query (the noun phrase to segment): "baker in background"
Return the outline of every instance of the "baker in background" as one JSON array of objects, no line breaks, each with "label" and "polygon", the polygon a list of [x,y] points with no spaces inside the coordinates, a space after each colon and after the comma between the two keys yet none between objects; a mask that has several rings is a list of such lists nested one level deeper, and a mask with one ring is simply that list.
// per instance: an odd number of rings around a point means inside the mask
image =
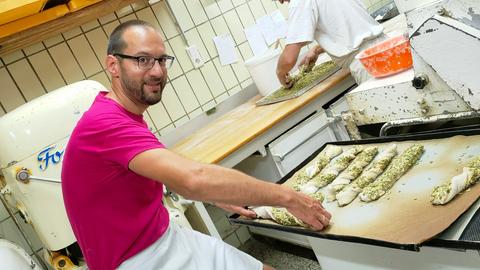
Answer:
[{"label": "baker in background", "polygon": [[295,66],[301,49],[313,41],[319,43],[309,50],[306,56],[301,60],[300,65],[312,67],[321,53],[327,52],[336,64],[341,67],[349,68],[354,79],[359,84],[371,78],[363,66],[355,56],[362,50],[385,39],[383,32],[383,27],[370,16],[359,0],[279,0],[280,3],[289,2],[288,31],[286,39],[286,45],[279,59],[277,66],[277,76],[281,84],[288,87],[290,83],[289,71]]},{"label": "baker in background", "polygon": [[143,114],[149,106],[160,102],[167,79],[167,71],[175,58],[168,55],[160,33],[152,26],[140,20],[126,21],[116,27],[110,36],[106,60],[106,67],[112,78],[111,91],[99,93],[91,106],[80,119],[72,133],[65,152],[62,170],[62,191],[68,217],[77,240],[90,270],[136,269],[169,270],[225,269],[234,270],[266,270],[272,268],[220,240],[189,229],[180,227],[170,221],[167,209],[162,203],[163,185],[189,199],[214,203],[219,207],[255,218],[255,213],[242,207],[246,205],[266,205],[284,207],[315,230],[320,230],[329,224],[330,215],[318,201],[285,186],[264,182],[237,171],[216,165],[199,163],[181,156],[167,149],[148,128],[143,118]]}]

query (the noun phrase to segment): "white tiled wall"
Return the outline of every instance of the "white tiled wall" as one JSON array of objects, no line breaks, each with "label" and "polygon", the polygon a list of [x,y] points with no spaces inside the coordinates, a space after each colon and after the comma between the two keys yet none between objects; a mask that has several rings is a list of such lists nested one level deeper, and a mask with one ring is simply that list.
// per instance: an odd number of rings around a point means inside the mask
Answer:
[{"label": "white tiled wall", "polygon": [[[165,40],[168,53],[177,57],[174,66],[169,71],[169,82],[166,88],[162,102],[149,108],[145,117],[150,126],[158,136],[169,132],[203,112],[210,109],[223,100],[252,83],[243,62],[253,56],[244,34],[243,29],[254,24],[257,19],[278,9],[287,17],[287,6],[271,0],[169,0],[170,4],[189,45],[196,45],[205,63],[201,68],[195,70],[185,50],[186,44],[173,18],[167,9],[164,0],[149,6],[143,0],[71,30],[0,58],[0,116],[33,99],[60,87],[84,79],[97,80],[108,88],[110,84],[109,76],[105,70],[104,62],[109,34],[120,22],[137,18],[150,22],[161,32]],[[235,41],[239,59],[238,63],[226,66],[221,66],[212,37],[229,32]],[[4,208],[0,204],[0,236],[25,245]],[[234,235],[227,229],[221,233],[230,242],[235,245],[246,241],[246,232],[240,228]],[[392,0],[363,0],[370,12]],[[40,248],[39,242],[29,228],[29,234],[36,250]]]}]

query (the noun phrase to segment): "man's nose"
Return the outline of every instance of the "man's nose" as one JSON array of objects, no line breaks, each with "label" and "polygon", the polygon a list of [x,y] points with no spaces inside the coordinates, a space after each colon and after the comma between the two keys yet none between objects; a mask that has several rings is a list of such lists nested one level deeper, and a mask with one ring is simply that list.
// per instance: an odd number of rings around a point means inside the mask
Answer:
[{"label": "man's nose", "polygon": [[159,60],[155,60],[153,67],[150,69],[150,73],[153,75],[161,76],[165,74],[163,73],[166,73],[166,69],[165,67],[161,65]]}]

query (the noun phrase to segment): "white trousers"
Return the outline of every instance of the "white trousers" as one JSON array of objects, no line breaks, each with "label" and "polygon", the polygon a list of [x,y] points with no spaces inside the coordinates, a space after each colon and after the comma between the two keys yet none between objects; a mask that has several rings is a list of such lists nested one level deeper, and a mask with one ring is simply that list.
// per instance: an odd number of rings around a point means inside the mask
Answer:
[{"label": "white trousers", "polygon": [[116,270],[136,270],[140,269],[145,270],[201,270],[205,269],[212,270],[259,270],[263,269],[263,264],[259,261],[251,256],[241,251],[218,239],[178,225],[170,221],[169,227],[162,237],[146,249],[122,263]]}]

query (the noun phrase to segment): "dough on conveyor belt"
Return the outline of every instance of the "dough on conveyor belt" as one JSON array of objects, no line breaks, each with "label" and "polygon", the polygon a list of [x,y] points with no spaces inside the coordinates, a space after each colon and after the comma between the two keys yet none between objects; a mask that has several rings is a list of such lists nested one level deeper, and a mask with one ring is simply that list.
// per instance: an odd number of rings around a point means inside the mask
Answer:
[{"label": "dough on conveyor belt", "polygon": [[336,200],[336,194],[340,191],[346,186],[353,180],[357,178],[363,171],[366,166],[374,159],[378,152],[378,147],[374,146],[365,148],[360,154],[358,154],[349,166],[332,182],[326,187],[326,198],[328,202]]},{"label": "dough on conveyor belt", "polygon": [[[271,219],[275,221],[276,223],[287,226],[297,226],[308,227],[308,225],[290,213],[286,208],[282,208],[265,206],[251,208],[257,215],[258,218]],[[309,196],[318,201],[323,202],[324,196],[320,193],[316,193],[314,194],[309,194]]]},{"label": "dough on conveyor belt", "polygon": [[326,166],[327,166],[330,160],[341,154],[343,150],[341,147],[334,145],[328,145],[315,159],[313,164],[302,169],[292,177],[293,181],[287,185],[293,188],[294,190],[299,191],[301,186],[312,179],[316,175]]},{"label": "dough on conveyor belt", "polygon": [[477,183],[480,178],[480,157],[476,157],[469,162],[463,169],[462,173],[451,178],[449,182],[443,185],[436,186],[433,191],[430,199],[432,204],[438,205],[442,205],[446,204],[454,198],[458,194],[465,190],[476,183]]},{"label": "dough on conveyor belt", "polygon": [[330,183],[337,177],[340,172],[342,172],[363,149],[363,147],[359,146],[355,146],[345,151],[328,165],[318,174],[300,188],[301,191],[306,194],[312,194],[318,191],[318,189],[323,187]]},{"label": "dough on conveyor belt", "polygon": [[424,151],[423,145],[418,144],[414,144],[403,152],[403,153],[392,161],[390,165],[380,177],[372,183],[363,189],[359,196],[362,201],[366,202],[370,202],[376,200],[381,197],[394,185],[396,181],[408,171],[411,167],[415,165]]},{"label": "dough on conveyor belt", "polygon": [[343,206],[348,204],[353,201],[362,190],[365,187],[374,181],[387,167],[390,163],[393,158],[397,153],[397,146],[394,144],[389,146],[383,151],[379,154],[377,158],[370,164],[360,176],[354,180],[342,190],[336,194],[337,202],[339,206]]}]

